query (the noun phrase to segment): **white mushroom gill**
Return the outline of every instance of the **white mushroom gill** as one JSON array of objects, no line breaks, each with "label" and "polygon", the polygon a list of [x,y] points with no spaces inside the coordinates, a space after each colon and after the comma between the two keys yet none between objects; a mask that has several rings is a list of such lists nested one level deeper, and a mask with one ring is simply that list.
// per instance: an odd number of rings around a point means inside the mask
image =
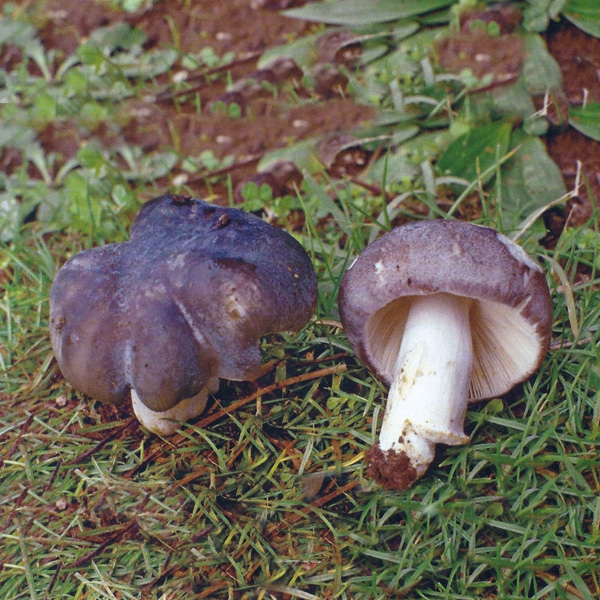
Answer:
[{"label": "white mushroom gill", "polygon": [[183,400],[169,410],[160,412],[154,411],[145,406],[134,389],[131,390],[131,395],[133,410],[140,423],[148,430],[159,435],[166,436],[174,434],[180,426],[180,422],[185,422],[198,416],[204,411],[209,394],[214,393],[219,389],[219,378],[213,377],[209,381],[207,386],[203,387],[199,393],[192,397]]},{"label": "white mushroom gill", "polygon": [[525,379],[534,372],[540,359],[540,350],[543,346],[542,336],[535,326],[522,314],[531,299],[529,297],[518,306],[512,307],[484,300],[474,301],[471,311],[471,333],[474,351],[474,362],[470,390],[471,401],[500,396],[508,392],[517,382]]},{"label": "white mushroom gill", "polygon": [[466,298],[443,293],[433,295],[413,297],[404,329],[404,333],[398,353],[379,440],[379,447],[384,453],[390,450],[408,457],[417,477],[421,477],[433,459],[435,443],[454,445],[466,444],[469,439],[462,430],[468,401],[473,359],[469,314],[472,300]]}]

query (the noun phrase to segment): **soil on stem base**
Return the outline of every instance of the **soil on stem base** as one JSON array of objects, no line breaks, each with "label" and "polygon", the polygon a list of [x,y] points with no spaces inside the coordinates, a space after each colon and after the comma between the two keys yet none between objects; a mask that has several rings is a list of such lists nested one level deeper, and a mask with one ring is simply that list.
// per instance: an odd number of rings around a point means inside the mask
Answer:
[{"label": "soil on stem base", "polygon": [[383,487],[390,490],[406,491],[417,480],[417,474],[415,468],[413,467],[409,458],[404,452],[397,452],[392,449],[383,452],[377,443],[371,447],[365,454],[366,465],[367,465],[366,475],[373,479]]}]

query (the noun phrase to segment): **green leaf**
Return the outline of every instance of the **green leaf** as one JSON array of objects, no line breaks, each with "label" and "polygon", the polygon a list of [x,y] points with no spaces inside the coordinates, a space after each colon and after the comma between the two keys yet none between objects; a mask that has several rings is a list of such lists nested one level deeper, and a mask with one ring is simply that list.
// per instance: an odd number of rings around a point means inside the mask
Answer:
[{"label": "green leaf", "polygon": [[595,140],[600,141],[600,103],[590,103],[583,107],[570,107],[570,125],[585,135]]},{"label": "green leaf", "polygon": [[307,191],[313,194],[317,199],[320,205],[320,209],[317,213],[316,218],[323,218],[329,215],[334,219],[339,227],[348,235],[352,235],[352,224],[344,212],[329,195],[325,189],[309,174],[305,172],[304,183]]},{"label": "green leaf", "polygon": [[35,39],[35,28],[28,24],[19,21],[15,21],[7,17],[0,20],[0,47],[6,44],[13,44],[21,48],[27,48]]},{"label": "green leaf", "polygon": [[82,167],[98,171],[105,165],[106,161],[101,151],[90,144],[79,149],[77,153],[77,158]]},{"label": "green leaf", "polygon": [[361,26],[408,18],[449,6],[455,0],[407,0],[403,2],[396,0],[371,0],[367,2],[363,0],[338,0],[331,2],[310,3],[300,8],[284,11],[285,16],[311,21],[348,26]]},{"label": "green leaf", "polygon": [[307,139],[285,148],[280,149],[270,152],[263,157],[259,163],[258,170],[260,172],[267,170],[270,166],[279,161],[289,161],[295,164],[300,171],[306,171],[310,173],[316,172],[321,166],[321,162],[318,157],[317,146],[319,139]]},{"label": "green leaf", "polygon": [[105,59],[103,52],[98,48],[92,46],[88,44],[84,44],[79,47],[77,51],[77,55],[83,64],[86,65],[96,67],[97,69],[101,66]]},{"label": "green leaf", "polygon": [[12,193],[0,193],[0,243],[6,243],[12,240],[18,232],[22,222],[22,217],[19,203]]},{"label": "green leaf", "polygon": [[319,58],[316,43],[323,34],[317,34],[308,36],[302,37],[287,44],[266,50],[261,56],[258,63],[259,68],[266,68],[272,61],[282,58],[292,58],[300,68],[308,68],[314,64]]},{"label": "green leaf", "polygon": [[529,6],[524,10],[523,19],[523,26],[527,31],[536,32],[541,32],[546,30],[550,19],[556,19],[565,4],[565,0],[528,0]]},{"label": "green leaf", "polygon": [[524,35],[524,52],[525,58],[523,63],[521,79],[525,81],[529,92],[533,94],[538,93],[543,93],[548,90],[562,87],[562,77],[560,67],[556,61],[548,51],[544,42],[540,36],[536,34]]},{"label": "green leaf", "polygon": [[35,131],[22,124],[6,120],[1,122],[0,123],[0,148],[4,148],[11,147],[23,151],[37,143]]},{"label": "green leaf", "polygon": [[[484,126],[476,127],[450,144],[440,158],[437,164],[438,168],[441,172],[463,178],[470,182],[476,179],[479,174],[490,167],[507,152],[512,124],[506,121],[499,121]],[[488,176],[484,182],[492,178],[493,173]]]},{"label": "green leaf", "polygon": [[141,9],[147,0],[123,0],[123,9],[128,12],[135,12]]},{"label": "green leaf", "polygon": [[388,184],[402,182],[409,182],[417,176],[420,171],[418,167],[401,152],[393,152],[377,160],[371,167],[365,177],[366,181],[376,184],[381,184],[384,180]]},{"label": "green leaf", "polygon": [[88,45],[98,48],[110,55],[117,50],[128,51],[136,48],[141,49],[147,38],[146,34],[142,31],[134,28],[123,22],[119,22],[113,25],[97,29],[93,31],[89,38]]},{"label": "green leaf", "polygon": [[562,14],[575,25],[590,35],[600,38],[600,0],[567,0]]},{"label": "green leaf", "polygon": [[85,73],[81,69],[73,68],[67,72],[65,78],[65,82],[70,91],[80,94],[84,94],[88,88],[88,78]]},{"label": "green leaf", "polygon": [[177,154],[173,152],[166,152],[147,155],[141,161],[138,168],[123,174],[124,178],[129,181],[139,181],[148,182],[156,180],[167,175],[171,172],[178,160]]},{"label": "green leaf", "polygon": [[48,93],[42,93],[37,95],[34,101],[34,107],[33,111],[36,118],[42,121],[47,122],[57,117],[57,104],[55,99]]},{"label": "green leaf", "polygon": [[[536,108],[530,94],[527,89],[527,84],[522,76],[519,80],[509,85],[500,86],[491,90],[489,94],[476,94],[472,103],[478,108],[487,101],[488,115],[494,114],[507,118],[513,117],[524,121],[524,125],[531,127],[535,119]],[[538,119],[547,125],[546,120],[541,117]],[[546,132],[540,131],[540,135]]]},{"label": "green leaf", "polygon": [[109,112],[107,106],[91,101],[93,102],[86,102],[81,108],[79,114],[82,121],[87,127],[94,127],[108,118]]},{"label": "green leaf", "polygon": [[164,73],[173,66],[179,54],[174,49],[166,49],[164,50],[156,50],[139,54],[136,50],[125,53],[119,53],[114,60],[114,64],[119,66],[124,75],[131,78],[140,77],[147,79],[153,78]]},{"label": "green leaf", "polygon": [[502,191],[500,213],[502,224],[502,228],[505,233],[515,230],[518,224],[528,215],[564,195],[567,191],[559,169],[552,159],[548,156],[545,146],[537,136],[525,136],[520,132],[516,132],[512,139],[513,143],[520,143],[520,148],[515,156],[504,167],[502,173]]}]

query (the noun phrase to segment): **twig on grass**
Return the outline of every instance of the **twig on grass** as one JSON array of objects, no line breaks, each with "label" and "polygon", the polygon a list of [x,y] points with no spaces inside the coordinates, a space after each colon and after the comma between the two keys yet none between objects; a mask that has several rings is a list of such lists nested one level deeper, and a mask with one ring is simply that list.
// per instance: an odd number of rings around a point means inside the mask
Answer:
[{"label": "twig on grass", "polygon": [[[574,596],[579,599],[584,600],[584,597],[578,589],[573,585],[567,582],[559,582],[560,587],[569,594]],[[548,572],[537,571],[535,575],[544,581],[548,583],[556,583],[560,578]]]},{"label": "twig on grass", "polygon": [[154,96],[155,102],[164,102],[191,94],[203,88],[208,82],[204,81],[205,78],[231,69],[235,67],[246,63],[258,58],[262,55],[262,51],[251,52],[228,63],[211,69],[206,70],[190,75],[185,79],[186,83],[202,80],[199,84],[186,89],[171,92],[167,90],[163,90]]},{"label": "twig on grass", "polygon": [[592,342],[592,337],[571,341],[560,339],[552,341],[549,348],[552,351],[554,351],[566,349],[570,349],[574,347],[582,346],[586,346]]},{"label": "twig on grass", "polygon": [[34,415],[30,414],[26,421],[24,422],[11,447],[8,452],[4,457],[0,458],[0,469],[6,460],[9,460],[16,450],[20,441],[31,425],[34,419]]},{"label": "twig on grass", "polygon": [[264,153],[258,153],[249,155],[230,165],[217,170],[207,172],[199,176],[189,179],[182,180],[185,185],[201,182],[207,179],[220,176],[225,175],[239,168],[241,168],[257,162],[263,158]]},{"label": "twig on grass", "polygon": [[128,532],[136,532],[139,527],[137,520],[138,517],[150,500],[150,494],[148,493],[141,502],[136,512],[136,516],[126,525],[109,538],[103,542],[92,551],[88,553],[74,562],[69,564],[67,568],[78,568],[99,555],[107,548],[123,538]]},{"label": "twig on grass", "polygon": [[280,389],[292,386],[297,384],[327,376],[341,373],[347,370],[346,364],[339,364],[334,366],[292,377],[274,383],[259,389],[251,395],[234,402],[228,406],[221,409],[220,411],[208,416],[196,423],[197,428],[204,428],[228,414],[247,404],[261,396],[271,393]]},{"label": "twig on grass", "polygon": [[92,448],[78,455],[66,464],[76,464],[86,459],[99,451],[104,446],[126,430],[132,423],[136,422],[136,417],[130,417],[125,423],[115,428],[103,438]]},{"label": "twig on grass", "polygon": [[[347,370],[346,364],[338,364],[333,366],[285,379],[259,389],[250,395],[240,399],[195,423],[195,427],[202,429],[234,411],[266,394],[297,384],[327,376],[344,372]],[[148,455],[142,462],[128,472],[124,473],[123,477],[131,477],[141,469],[145,465],[153,460],[165,450],[161,447]],[[174,446],[185,438],[180,434],[176,434],[170,440]]]},{"label": "twig on grass", "polygon": [[108,547],[112,545],[123,537],[127,533],[131,531],[136,531],[139,526],[136,519],[132,519],[127,525],[112,536],[103,542],[93,550],[68,566],[68,568],[78,568],[98,556]]},{"label": "twig on grass", "polygon": [[376,196],[385,196],[386,200],[389,201],[393,200],[396,195],[391,192],[385,191],[380,187],[376,185],[368,183],[357,178],[349,178],[349,181],[354,184],[365,189],[371,193]]}]

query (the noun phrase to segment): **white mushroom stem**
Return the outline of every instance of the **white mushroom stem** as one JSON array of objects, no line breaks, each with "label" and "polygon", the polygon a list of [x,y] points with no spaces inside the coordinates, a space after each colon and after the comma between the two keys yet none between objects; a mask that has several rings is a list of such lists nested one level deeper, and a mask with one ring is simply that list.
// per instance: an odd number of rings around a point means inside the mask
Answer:
[{"label": "white mushroom stem", "polygon": [[469,317],[470,299],[442,293],[415,297],[411,305],[395,368],[395,375],[391,385],[379,440],[380,449],[384,452],[390,450],[407,455],[416,472],[416,478],[421,477],[433,459],[435,444],[461,445],[470,441],[463,431],[464,419],[468,402],[473,356]]},{"label": "white mushroom stem", "polygon": [[166,436],[174,434],[180,427],[181,422],[185,422],[198,416],[204,411],[209,394],[214,393],[219,389],[219,379],[214,377],[209,380],[208,385],[202,388],[200,392],[194,396],[183,400],[169,410],[160,412],[154,411],[145,406],[134,389],[131,390],[131,395],[133,410],[140,423],[148,430],[159,435]]}]

